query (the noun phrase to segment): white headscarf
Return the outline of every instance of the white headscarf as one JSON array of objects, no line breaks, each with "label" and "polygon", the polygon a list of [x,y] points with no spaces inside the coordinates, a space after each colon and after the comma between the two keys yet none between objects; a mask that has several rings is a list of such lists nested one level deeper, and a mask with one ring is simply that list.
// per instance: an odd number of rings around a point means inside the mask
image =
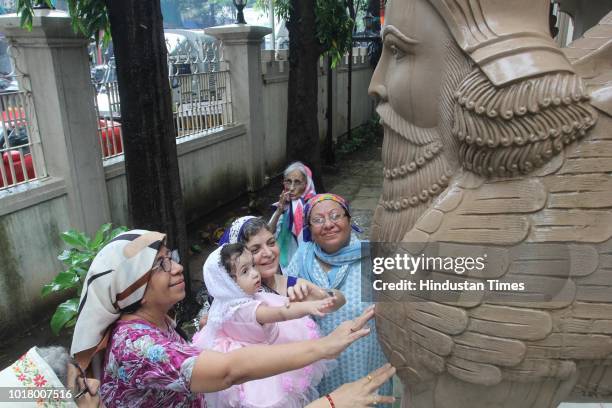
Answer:
[{"label": "white headscarf", "polygon": [[119,235],[101,249],[94,259],[87,274],[81,296],[79,308],[79,313],[72,341],[71,352],[84,370],[89,366],[94,355],[105,348],[109,335],[108,328],[121,316],[121,310],[137,302],[143,298],[149,278],[152,266],[161,247],[165,241],[165,234],[143,230],[131,230]]},{"label": "white headscarf", "polygon": [[243,228],[247,221],[258,217],[252,216],[243,216],[233,221],[229,229],[225,231],[219,242],[219,245],[230,243],[237,243]]},{"label": "white headscarf", "polygon": [[210,254],[203,267],[204,282],[209,293],[214,299],[208,314],[208,321],[201,334],[193,344],[200,349],[211,349],[216,338],[218,330],[222,327],[223,323],[231,318],[235,311],[241,306],[247,303],[256,301],[253,297],[246,294],[230,276],[221,263],[221,259],[220,254],[223,246],[221,246]]},{"label": "white headscarf", "polygon": [[[292,219],[286,221],[287,225],[285,226],[291,228],[291,232],[297,239],[302,233],[305,226],[304,221],[304,205],[310,198],[316,194],[312,177],[312,172],[310,168],[301,162],[298,161],[291,164],[284,170],[284,177],[287,177],[292,171],[299,171],[304,175],[306,182],[306,186],[301,196],[291,201],[291,210],[287,215]],[[272,205],[278,206],[278,202]]]}]

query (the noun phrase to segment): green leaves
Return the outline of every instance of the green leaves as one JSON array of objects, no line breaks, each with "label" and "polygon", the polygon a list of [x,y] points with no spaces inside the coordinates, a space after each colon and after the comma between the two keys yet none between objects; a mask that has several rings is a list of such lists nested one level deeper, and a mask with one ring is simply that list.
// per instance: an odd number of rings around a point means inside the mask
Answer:
[{"label": "green leaves", "polygon": [[[316,0],[316,29],[317,37],[323,48],[323,56],[332,56],[332,68],[335,68],[337,64],[341,61],[342,57],[348,50],[352,43],[352,31],[354,26],[354,22],[347,12],[347,4],[345,0]],[[286,21],[290,21],[290,16],[292,11],[291,0],[273,0],[275,13]],[[257,6],[261,9],[267,10],[268,6],[268,0],[257,0]]]},{"label": "green leaves", "polygon": [[[104,43],[107,44],[110,39],[110,25],[104,0],[68,0],[68,9],[71,17],[73,30],[77,32],[79,31],[85,35],[98,41],[98,33],[104,30]],[[32,28],[33,8],[35,1],[29,0],[17,0],[17,12],[21,18],[21,26],[29,30]],[[44,0],[47,5],[53,6],[52,0]]]},{"label": "green leaves", "polygon": [[61,291],[74,288],[75,284],[79,283],[80,278],[74,269],[69,269],[68,271],[60,272],[53,280],[50,284],[45,284],[40,295],[47,296],[49,293]]},{"label": "green leaves", "polygon": [[67,244],[74,247],[79,248],[87,247],[89,239],[86,235],[75,230],[69,230],[61,234],[62,240]]},{"label": "green leaves", "polygon": [[22,27],[31,30],[32,26],[32,19],[33,15],[32,2],[31,0],[18,0],[17,5],[17,14],[20,15],[20,23]]},{"label": "green leaves", "polygon": [[121,226],[112,230],[112,224],[108,223],[101,226],[92,239],[82,232],[71,229],[61,234],[61,239],[70,247],[59,253],[58,258],[67,268],[56,275],[52,282],[43,286],[41,293],[43,297],[55,293],[71,290],[76,291],[78,297],[69,300],[59,305],[51,321],[51,326],[54,333],[58,334],[63,327],[70,327],[76,323],[76,312],[84,281],[90,266],[98,252],[109,242],[120,233],[127,231],[127,227]]},{"label": "green leaves", "polygon": [[345,2],[340,0],[317,0],[316,18],[317,24],[317,37],[321,43],[324,50],[323,55],[332,57],[332,68],[335,68],[337,64],[341,61],[343,55],[348,51],[352,44],[352,33],[354,22],[347,11]]},{"label": "green leaves", "polygon": [[[289,19],[292,8],[290,0],[273,0],[273,6],[275,14],[286,21],[290,20]],[[268,12],[269,4],[268,0],[256,0],[255,4],[256,8]]]},{"label": "green leaves", "polygon": [[72,298],[60,304],[57,308],[53,316],[52,316],[50,325],[52,330],[55,335],[59,335],[59,333],[63,327],[65,327],[69,322],[72,327],[76,322],[77,313],[79,304],[79,298]]}]

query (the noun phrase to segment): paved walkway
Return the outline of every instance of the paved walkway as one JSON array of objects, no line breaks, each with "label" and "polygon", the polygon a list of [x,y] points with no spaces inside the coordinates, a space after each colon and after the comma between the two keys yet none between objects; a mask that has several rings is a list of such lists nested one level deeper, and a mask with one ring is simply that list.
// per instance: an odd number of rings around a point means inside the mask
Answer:
[{"label": "paved walkway", "polygon": [[382,189],[382,176],[381,147],[372,144],[344,159],[340,164],[340,169],[337,174],[324,176],[324,182],[328,191],[342,196],[350,202],[351,211],[354,221],[365,230],[361,238],[369,238],[371,219]]}]

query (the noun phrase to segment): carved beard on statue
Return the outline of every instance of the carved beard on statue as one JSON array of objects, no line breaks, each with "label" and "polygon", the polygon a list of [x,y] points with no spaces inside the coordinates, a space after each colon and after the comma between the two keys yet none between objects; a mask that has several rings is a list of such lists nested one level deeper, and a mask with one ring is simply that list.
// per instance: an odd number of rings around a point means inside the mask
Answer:
[{"label": "carved beard on statue", "polygon": [[585,135],[587,130],[596,124],[597,114],[588,101],[589,97],[582,80],[573,73],[550,73],[498,88],[494,86],[478,67],[472,67],[468,59],[453,41],[448,41],[442,84],[439,93],[438,125],[434,128],[420,128],[402,118],[387,101],[376,108],[385,130],[382,154],[383,166],[383,191],[372,222],[372,241],[399,242],[415,224],[434,198],[446,188],[452,175],[458,173],[460,167],[484,177],[513,177],[520,174],[526,174],[543,165],[567,146]]},{"label": "carved beard on statue", "polygon": [[383,171],[384,178],[382,196],[375,212],[372,231],[372,239],[376,241],[400,241],[404,235],[414,224],[420,215],[427,209],[431,199],[440,193],[448,184],[453,168],[444,154],[442,139],[437,128],[424,129],[407,122],[395,112],[387,102],[378,106],[377,110],[384,128],[384,140],[382,149]]},{"label": "carved beard on statue", "polygon": [[384,130],[384,140],[382,149],[383,173],[383,191],[372,222],[371,240],[375,241],[394,242],[401,241],[404,236],[412,227],[434,198],[445,189],[452,175],[459,169],[458,160],[459,142],[452,134],[452,126],[454,101],[453,96],[462,79],[466,77],[471,70],[470,61],[450,38],[446,45],[447,51],[442,84],[439,90],[441,100],[438,113],[438,126],[431,128],[421,128],[409,122],[399,115],[388,102],[381,103],[377,108]]}]

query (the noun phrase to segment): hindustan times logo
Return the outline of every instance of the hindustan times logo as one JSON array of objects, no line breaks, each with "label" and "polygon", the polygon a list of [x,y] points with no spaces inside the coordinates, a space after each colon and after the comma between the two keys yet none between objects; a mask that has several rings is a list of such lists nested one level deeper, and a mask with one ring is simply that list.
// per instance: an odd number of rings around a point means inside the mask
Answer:
[{"label": "hindustan times logo", "polygon": [[423,253],[418,256],[414,256],[407,254],[397,254],[393,257],[374,257],[372,260],[373,267],[372,272],[378,276],[388,270],[403,271],[410,273],[412,275],[419,271],[438,271],[453,272],[459,275],[472,271],[480,271],[485,270],[487,254],[476,257],[453,257],[425,256]]}]

